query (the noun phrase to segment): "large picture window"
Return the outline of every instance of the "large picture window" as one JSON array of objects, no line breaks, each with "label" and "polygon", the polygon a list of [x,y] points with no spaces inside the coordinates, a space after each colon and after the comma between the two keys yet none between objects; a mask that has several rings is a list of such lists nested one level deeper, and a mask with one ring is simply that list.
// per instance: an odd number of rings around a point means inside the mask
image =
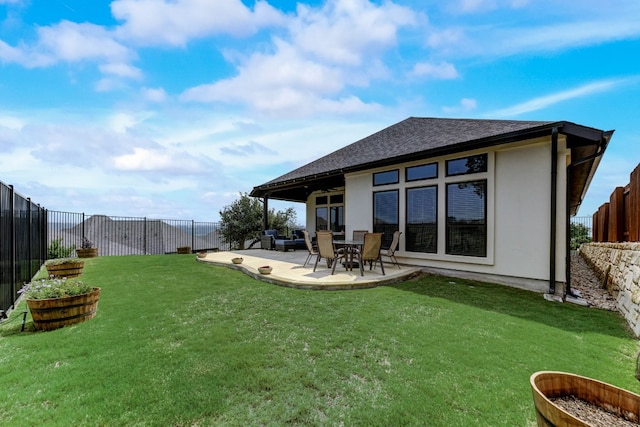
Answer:
[{"label": "large picture window", "polygon": [[447,184],[447,204],[446,209],[447,213],[446,228],[446,254],[481,257],[487,257],[487,217],[486,213],[487,201],[487,180],[476,180],[464,182]]},{"label": "large picture window", "polygon": [[406,190],[406,250],[412,252],[437,253],[437,186],[429,186],[429,187],[411,188]]},{"label": "large picture window", "polygon": [[373,192],[373,232],[383,232],[383,246],[389,246],[393,238],[393,233],[399,229],[399,194],[398,190],[390,190],[392,191]]}]

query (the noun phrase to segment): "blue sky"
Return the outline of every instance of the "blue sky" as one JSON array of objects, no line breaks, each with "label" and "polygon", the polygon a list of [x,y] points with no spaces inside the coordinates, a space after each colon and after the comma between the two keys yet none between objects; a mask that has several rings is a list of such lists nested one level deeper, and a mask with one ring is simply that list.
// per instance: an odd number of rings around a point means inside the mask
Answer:
[{"label": "blue sky", "polygon": [[[377,1],[355,0],[302,1],[178,0],[0,0],[0,180],[48,209],[97,214],[217,221],[221,209],[252,188],[410,116],[569,121],[596,128],[616,131],[578,215],[589,216],[608,198],[615,187],[627,185],[630,173],[640,161],[640,3],[636,0],[525,0]],[[301,205],[271,202],[276,209],[295,206],[301,224],[305,219]]]}]

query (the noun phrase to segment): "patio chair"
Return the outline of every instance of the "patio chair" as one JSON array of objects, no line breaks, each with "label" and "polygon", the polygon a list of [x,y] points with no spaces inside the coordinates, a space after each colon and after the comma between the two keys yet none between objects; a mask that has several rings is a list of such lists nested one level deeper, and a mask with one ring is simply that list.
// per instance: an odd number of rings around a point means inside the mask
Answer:
[{"label": "patio chair", "polygon": [[274,229],[270,230],[263,230],[261,238],[261,248],[270,250],[275,249],[275,240],[285,239],[283,237],[278,235],[278,231]]},{"label": "patio chair", "polygon": [[335,268],[337,263],[339,259],[344,257],[343,253],[341,254],[336,251],[333,242],[333,233],[330,231],[318,231],[316,235],[317,237],[318,253],[314,267],[314,271],[315,273],[319,260],[322,258],[326,258],[328,265],[328,267],[332,267],[332,276],[335,272]]},{"label": "patio chair", "polygon": [[361,275],[364,275],[364,270],[363,265],[365,262],[369,262],[370,270],[373,268],[374,262],[380,261],[382,275],[386,275],[385,274],[380,252],[382,241],[382,233],[367,233],[364,237],[364,244],[362,249],[358,255]]},{"label": "patio chair", "polygon": [[364,239],[364,235],[369,232],[367,231],[369,230],[354,230],[353,233],[352,239],[355,241],[361,241]]},{"label": "patio chair", "polygon": [[381,257],[384,256],[390,258],[391,262],[395,265],[400,269],[401,268],[395,256],[395,252],[397,249],[399,242],[399,237],[403,233],[399,231],[395,231],[393,235],[393,239],[388,249],[381,249],[380,253]]},{"label": "patio chair", "polygon": [[303,269],[309,261],[310,261],[313,256],[317,256],[320,254],[319,253],[315,247],[314,249],[313,243],[312,245],[311,239],[307,230],[302,230],[302,234],[303,234],[307,250],[308,250],[308,255],[303,265]]}]

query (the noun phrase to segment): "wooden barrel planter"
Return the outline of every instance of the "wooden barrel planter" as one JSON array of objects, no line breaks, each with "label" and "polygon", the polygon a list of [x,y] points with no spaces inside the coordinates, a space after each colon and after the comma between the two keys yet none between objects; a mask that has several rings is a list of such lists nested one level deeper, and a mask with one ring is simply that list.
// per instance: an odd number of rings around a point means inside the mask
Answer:
[{"label": "wooden barrel planter", "polygon": [[66,326],[92,319],[95,315],[97,310],[100,293],[100,288],[93,288],[94,290],[88,293],[69,297],[46,299],[27,299],[27,304],[31,313],[36,329],[45,331],[57,329]]},{"label": "wooden barrel planter", "polygon": [[76,249],[76,253],[79,259],[80,258],[88,258],[97,257],[98,255],[98,248],[96,247],[94,248],[83,248],[85,249],[80,248]]},{"label": "wooden barrel planter", "polygon": [[603,411],[602,415],[610,416],[636,423],[640,421],[640,395],[597,380],[569,373],[549,371],[542,371],[533,374],[530,379],[536,413],[538,427],[591,426],[585,414],[579,418],[561,407],[557,400],[563,398],[571,398],[590,405],[597,411]]},{"label": "wooden barrel planter", "polygon": [[77,261],[73,262],[70,262],[58,264],[50,264],[46,265],[47,270],[49,275],[58,278],[66,277],[69,278],[80,276],[82,274],[84,263],[84,261]]}]

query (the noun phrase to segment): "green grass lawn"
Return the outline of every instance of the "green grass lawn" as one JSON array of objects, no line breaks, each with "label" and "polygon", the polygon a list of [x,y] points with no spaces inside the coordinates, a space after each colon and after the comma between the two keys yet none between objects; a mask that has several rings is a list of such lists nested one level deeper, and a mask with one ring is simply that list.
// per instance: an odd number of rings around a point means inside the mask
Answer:
[{"label": "green grass lawn", "polygon": [[[618,314],[574,305],[546,302],[540,294],[489,284],[432,276],[392,286],[353,291],[307,291],[280,287],[255,280],[237,271],[196,262],[193,255],[102,257],[86,260],[84,280],[103,288],[97,316],[88,322],[50,332],[21,331],[19,319],[0,324],[0,421],[6,426],[119,426],[302,425],[391,426],[414,425],[445,426],[532,426],[535,418],[529,382],[530,374],[540,370],[561,370],[592,377],[639,393],[640,385],[634,377],[637,343]],[[11,315],[14,320],[26,307],[23,301]]]}]

